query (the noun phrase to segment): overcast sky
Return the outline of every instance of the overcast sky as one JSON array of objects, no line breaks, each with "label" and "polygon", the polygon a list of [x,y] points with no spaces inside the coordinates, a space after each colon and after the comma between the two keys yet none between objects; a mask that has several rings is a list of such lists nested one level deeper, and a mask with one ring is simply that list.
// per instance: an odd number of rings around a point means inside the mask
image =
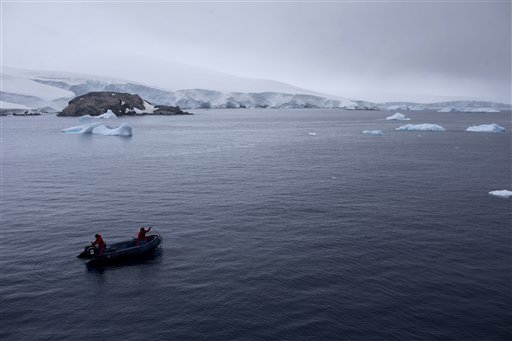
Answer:
[{"label": "overcast sky", "polygon": [[[2,66],[80,72],[129,78],[129,74],[111,74],[113,64],[136,68],[137,64],[157,59],[163,62],[178,62],[211,69],[239,76],[277,80],[320,92],[357,99],[376,101],[396,100],[431,101],[458,99],[478,99],[511,103],[511,2],[461,2],[400,2],[353,2],[217,2],[213,3],[145,2],[2,2]],[[148,74],[146,83],[150,84],[152,75]]]}]

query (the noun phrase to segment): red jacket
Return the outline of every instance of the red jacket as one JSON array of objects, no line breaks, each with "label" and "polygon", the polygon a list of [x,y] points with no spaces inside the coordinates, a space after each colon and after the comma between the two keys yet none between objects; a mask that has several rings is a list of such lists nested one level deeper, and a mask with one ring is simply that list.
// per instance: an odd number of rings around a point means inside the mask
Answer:
[{"label": "red jacket", "polygon": [[97,244],[99,248],[100,247],[101,249],[101,247],[105,247],[106,244],[105,243],[101,235],[99,235],[96,239],[93,244]]}]

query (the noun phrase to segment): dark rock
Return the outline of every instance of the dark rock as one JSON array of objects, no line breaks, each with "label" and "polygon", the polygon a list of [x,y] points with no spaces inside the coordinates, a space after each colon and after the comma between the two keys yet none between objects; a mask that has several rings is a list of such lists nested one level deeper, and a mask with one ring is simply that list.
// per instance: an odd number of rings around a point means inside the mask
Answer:
[{"label": "dark rock", "polygon": [[85,115],[98,116],[110,110],[118,116],[131,115],[186,115],[191,114],[183,111],[178,107],[162,105],[155,105],[156,110],[152,112],[145,112],[146,108],[143,100],[140,96],[126,93],[110,92],[91,92],[84,95],[76,97],[69,102],[67,107],[61,112],[57,116],[81,116]]}]

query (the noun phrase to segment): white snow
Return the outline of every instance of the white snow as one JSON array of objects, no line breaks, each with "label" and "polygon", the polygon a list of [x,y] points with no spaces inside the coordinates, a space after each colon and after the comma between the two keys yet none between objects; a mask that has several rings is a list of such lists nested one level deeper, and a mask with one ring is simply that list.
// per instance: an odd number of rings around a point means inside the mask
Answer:
[{"label": "white snow", "polygon": [[498,133],[503,133],[507,130],[505,128],[495,123],[491,123],[493,124],[486,124],[475,126],[471,126],[466,129],[466,131],[473,132],[477,132]]},{"label": "white snow", "polygon": [[2,90],[3,92],[21,95],[38,97],[44,100],[49,101],[61,98],[71,98],[75,96],[73,92],[48,85],[39,83],[31,79],[21,77],[16,75],[11,75],[4,72],[1,73],[2,83]]},{"label": "white snow", "polygon": [[365,134],[372,135],[383,135],[383,132],[380,130],[365,130],[361,133]]},{"label": "white snow", "polygon": [[120,126],[116,128],[112,128],[98,122],[93,122],[93,123],[62,129],[63,133],[82,134],[92,134],[110,136],[132,136],[132,128],[128,124],[124,123]]},{"label": "white snow", "polygon": [[386,118],[386,120],[410,120],[410,118],[404,117],[406,116],[398,112]]},{"label": "white snow", "polygon": [[504,198],[508,198],[512,196],[512,191],[508,190],[496,190],[488,192],[491,195],[496,196]]},{"label": "white snow", "polygon": [[446,131],[444,130],[446,129],[439,125],[435,124],[431,124],[423,123],[425,124],[420,124],[412,125],[414,124],[409,124],[396,128],[396,130],[403,131]]},{"label": "white snow", "polygon": [[[347,98],[322,94],[277,81],[237,77],[203,69],[169,63],[158,67],[152,64],[148,66],[155,77],[151,79],[152,84],[147,83],[147,72],[140,73],[139,70],[132,70],[128,73],[130,80],[112,79],[98,76],[75,73],[27,70],[3,67],[2,72],[3,91],[18,96],[17,101],[3,96],[4,101],[26,105],[30,108],[38,108],[49,106],[57,110],[63,109],[71,98],[75,97],[74,93],[65,89],[78,84],[85,92],[102,91],[108,88],[121,92],[137,93],[144,99],[154,103],[174,106],[178,105],[183,108],[258,107],[288,108],[295,107],[320,107],[339,108],[357,104]],[[153,106],[147,102],[145,110],[152,110]],[[19,95],[26,96],[20,99]]]},{"label": "white snow", "polygon": [[108,111],[106,113],[102,114],[97,117],[99,119],[116,119],[117,117],[109,108]]},{"label": "white snow", "polygon": [[32,109],[27,106],[22,104],[6,102],[7,101],[0,101],[0,109],[25,109],[27,110]]},{"label": "white snow", "polygon": [[144,103],[144,109],[142,110],[139,109],[134,107],[133,109],[136,114],[153,113],[157,108],[148,102],[147,101],[143,101]]}]

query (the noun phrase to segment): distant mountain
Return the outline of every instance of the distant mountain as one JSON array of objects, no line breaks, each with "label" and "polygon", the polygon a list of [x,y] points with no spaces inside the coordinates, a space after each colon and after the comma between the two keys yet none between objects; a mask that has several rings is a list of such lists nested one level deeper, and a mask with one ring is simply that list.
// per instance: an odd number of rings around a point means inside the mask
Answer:
[{"label": "distant mountain", "polygon": [[[3,67],[1,75],[2,89],[0,100],[0,110],[15,109],[19,110],[42,109],[46,111],[61,111],[74,97],[93,92],[103,91],[136,94],[151,103],[172,106],[178,106],[184,109],[211,108],[341,108],[367,110],[429,110],[449,112],[462,111],[478,111],[491,112],[495,110],[511,110],[511,104],[476,101],[457,101],[433,103],[394,102],[374,103],[363,101],[355,101],[345,98],[321,94],[276,81],[238,77],[208,70],[182,65],[171,64],[163,70],[156,67],[144,71],[136,70],[127,77],[134,77],[135,81],[124,80],[84,74],[64,72],[36,71]],[[149,78],[155,85],[143,84]],[[152,76],[148,76],[149,71]]]},{"label": "distant mountain", "polygon": [[[159,87],[146,85],[134,82],[89,75],[61,72],[34,71],[10,68],[3,68],[1,76],[3,88],[1,95],[2,107],[6,108],[23,106],[31,108],[44,108],[59,111],[63,109],[72,98],[91,92],[104,91],[137,94],[146,100],[152,103],[189,108],[275,108],[342,107],[356,104],[348,99],[319,94],[312,91],[295,87],[284,83],[265,80],[254,80],[221,74],[207,74],[206,80],[198,81],[198,85],[209,83],[212,87],[216,84],[213,78],[218,77],[219,89],[232,89],[236,91],[220,91],[215,88],[211,89],[183,89],[171,90]],[[261,89],[261,92],[243,92],[249,89]],[[176,87],[179,82],[173,81],[171,86]],[[198,78],[198,74],[191,74],[191,78]],[[184,79],[186,75],[180,74],[179,78]],[[189,78],[183,84],[190,84]]]}]

